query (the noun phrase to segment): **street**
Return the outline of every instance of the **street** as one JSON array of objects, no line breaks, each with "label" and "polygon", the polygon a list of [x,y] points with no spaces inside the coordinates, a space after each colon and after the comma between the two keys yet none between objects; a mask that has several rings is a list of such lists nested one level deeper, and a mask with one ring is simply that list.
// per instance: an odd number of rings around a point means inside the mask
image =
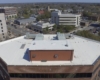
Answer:
[{"label": "street", "polygon": [[31,30],[27,28],[23,28],[17,27],[15,28],[14,26],[8,25],[7,26],[14,35],[17,36],[25,35],[27,32],[35,34],[33,33],[37,33],[36,32]]}]

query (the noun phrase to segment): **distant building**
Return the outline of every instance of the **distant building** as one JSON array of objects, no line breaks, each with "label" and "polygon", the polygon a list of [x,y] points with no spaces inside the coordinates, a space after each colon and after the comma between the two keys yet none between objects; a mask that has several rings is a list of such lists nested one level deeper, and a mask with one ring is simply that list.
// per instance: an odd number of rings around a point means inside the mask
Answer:
[{"label": "distant building", "polygon": [[100,21],[100,15],[99,15],[95,14],[97,15],[92,15],[88,17],[89,20],[98,21]]},{"label": "distant building", "polygon": [[49,11],[51,11],[49,5],[47,8],[47,11],[51,12]]},{"label": "distant building", "polygon": [[38,15],[40,15],[44,14],[44,10],[39,10],[38,13]]},{"label": "distant building", "polygon": [[68,8],[70,9],[64,10],[64,13],[72,13],[73,11],[73,9],[72,9]]},{"label": "distant building", "polygon": [[79,9],[78,8],[77,13],[83,14],[81,13],[85,10],[81,9]]},{"label": "distant building", "polygon": [[0,13],[0,40],[5,40],[7,36],[7,27],[5,17],[4,13]]},{"label": "distant building", "polygon": [[66,13],[61,13],[61,11],[59,10],[55,10],[57,11],[53,11],[51,15],[52,16],[51,19],[52,23],[55,23],[57,25],[74,25],[76,27],[80,26],[80,16],[82,15],[78,14],[66,14],[68,13],[64,14]]},{"label": "distant building", "polygon": [[80,24],[80,26],[89,26],[89,22],[87,21],[81,21]]},{"label": "distant building", "polygon": [[14,19],[17,15],[17,9],[14,7],[0,7],[0,13],[5,13],[5,17],[7,21],[9,19]]},{"label": "distant building", "polygon": [[35,20],[36,22],[36,18],[30,17],[32,18],[22,19],[18,19],[14,21],[14,23],[20,26],[26,26],[33,23]]},{"label": "distant building", "polygon": [[57,10],[56,9],[52,9],[48,6],[46,9],[48,12],[53,11]]},{"label": "distant building", "polygon": [[33,14],[29,17],[32,17],[37,18],[38,16],[39,15]]},{"label": "distant building", "polygon": [[48,29],[52,29],[54,25],[54,24],[47,22],[36,22],[38,23],[33,23],[31,27],[33,30],[40,32],[44,31],[42,30],[48,27]]}]

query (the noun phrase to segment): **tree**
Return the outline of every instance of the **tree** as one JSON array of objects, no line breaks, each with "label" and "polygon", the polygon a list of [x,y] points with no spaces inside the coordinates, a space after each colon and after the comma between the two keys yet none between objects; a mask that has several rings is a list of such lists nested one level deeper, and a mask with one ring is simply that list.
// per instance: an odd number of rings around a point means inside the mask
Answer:
[{"label": "tree", "polygon": [[85,37],[91,39],[95,40],[100,41],[100,36],[95,36],[97,35],[92,34],[88,31],[84,31],[86,30],[82,31],[79,31],[75,34],[77,35]]},{"label": "tree", "polygon": [[85,12],[84,10],[83,15],[84,17],[88,17],[92,15],[92,13],[90,12]]},{"label": "tree", "polygon": [[57,25],[54,25],[53,28],[53,30],[57,30]]},{"label": "tree", "polygon": [[61,32],[62,34],[63,30],[62,29],[58,29],[57,32]]},{"label": "tree", "polygon": [[100,37],[100,32],[98,34]]},{"label": "tree", "polygon": [[38,16],[36,20],[38,21],[42,19],[47,19],[51,17],[51,12],[45,11],[44,14],[43,14],[39,16]]},{"label": "tree", "polygon": [[47,32],[49,30],[47,26],[45,29]]}]

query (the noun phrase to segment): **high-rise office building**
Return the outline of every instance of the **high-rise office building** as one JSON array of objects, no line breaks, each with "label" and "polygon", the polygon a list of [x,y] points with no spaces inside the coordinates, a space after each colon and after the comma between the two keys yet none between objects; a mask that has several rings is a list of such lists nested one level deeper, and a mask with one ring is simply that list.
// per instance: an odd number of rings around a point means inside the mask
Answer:
[{"label": "high-rise office building", "polygon": [[51,22],[56,24],[57,25],[74,25],[76,27],[80,26],[80,16],[82,15],[78,14],[66,13],[62,13],[60,10],[56,10],[52,12],[51,17]]},{"label": "high-rise office building", "polygon": [[0,40],[5,40],[7,36],[7,27],[5,17],[4,13],[0,13]]}]

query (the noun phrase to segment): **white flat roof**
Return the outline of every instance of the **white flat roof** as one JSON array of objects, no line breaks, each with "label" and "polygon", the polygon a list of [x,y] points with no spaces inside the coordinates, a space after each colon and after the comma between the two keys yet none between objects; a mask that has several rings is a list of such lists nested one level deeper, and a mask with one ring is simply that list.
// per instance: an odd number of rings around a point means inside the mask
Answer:
[{"label": "white flat roof", "polygon": [[[74,38],[73,39],[69,39],[65,40],[69,43],[70,43],[70,44],[74,50],[73,61],[49,61],[45,62],[37,61],[29,61],[29,55],[27,51],[27,49],[32,45],[30,44],[34,41],[31,39],[25,39],[23,35],[22,37],[17,38],[2,42],[0,42],[0,57],[9,65],[25,65],[40,66],[38,65],[43,66],[41,65],[45,66],[44,65],[50,66],[48,65],[90,65],[94,64],[95,60],[96,62],[97,60],[100,55],[100,42],[88,39],[82,37],[74,36]],[[47,34],[49,35],[44,35],[44,39],[47,40],[51,40],[57,35],[53,34],[55,35],[51,35]],[[24,43],[25,45],[22,49],[21,47]],[[35,48],[38,49],[36,48],[38,45],[38,41],[36,42],[37,44]],[[59,45],[63,44],[62,42],[61,44],[57,44]],[[42,45],[44,46],[44,45],[46,46],[47,44]]]},{"label": "white flat roof", "polygon": [[[72,50],[74,49],[70,46],[72,45],[68,45],[70,44],[65,40],[35,40],[31,43],[31,47],[30,45],[29,50]],[[44,44],[45,44],[45,45],[44,46]]]},{"label": "white flat roof", "polygon": [[14,8],[16,7],[0,7],[0,9],[7,9]]}]

